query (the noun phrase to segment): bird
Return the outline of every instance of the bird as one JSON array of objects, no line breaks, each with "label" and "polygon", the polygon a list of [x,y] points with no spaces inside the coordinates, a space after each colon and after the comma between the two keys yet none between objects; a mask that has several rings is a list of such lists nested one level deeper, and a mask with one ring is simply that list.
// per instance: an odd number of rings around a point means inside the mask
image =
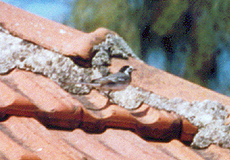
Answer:
[{"label": "bird", "polygon": [[117,91],[125,89],[130,83],[131,81],[131,75],[132,71],[136,70],[131,66],[125,65],[127,66],[123,66],[117,73],[111,74],[110,74],[107,76],[92,80],[92,81],[88,83],[86,82],[80,82],[80,84],[90,86],[96,89],[102,90],[105,91],[109,91],[109,92],[113,91]]}]

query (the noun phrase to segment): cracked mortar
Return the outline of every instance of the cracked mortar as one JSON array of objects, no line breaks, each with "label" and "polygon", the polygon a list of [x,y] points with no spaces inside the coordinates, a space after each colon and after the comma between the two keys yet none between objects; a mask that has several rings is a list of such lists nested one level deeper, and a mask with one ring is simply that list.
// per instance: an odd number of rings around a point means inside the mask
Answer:
[{"label": "cracked mortar", "polygon": [[[110,72],[107,67],[110,63],[110,59],[114,56],[123,58],[127,58],[130,56],[137,58],[125,41],[117,35],[108,34],[105,41],[100,44],[94,46],[93,51],[95,55],[92,60],[92,68],[83,68],[74,63],[71,59],[56,52],[50,51],[31,43],[25,41],[19,38],[10,35],[8,31],[0,27],[0,74],[6,74],[15,68],[22,69],[42,74],[48,77],[70,93],[79,94],[88,94],[92,88],[76,83],[82,81],[89,82],[93,79],[106,75]],[[168,99],[137,87],[129,86],[127,88],[121,91],[111,92],[108,96],[111,101],[127,109],[135,109],[144,103],[158,109],[163,109],[167,111],[173,111],[180,115],[181,115],[188,119],[191,123],[200,129],[194,138],[192,144],[193,147],[202,148],[207,147],[212,143],[226,148],[230,148],[230,125],[225,125],[226,120],[228,117],[228,113],[223,105],[217,102],[206,100],[202,102],[195,101],[191,103],[178,98],[172,99]]]}]

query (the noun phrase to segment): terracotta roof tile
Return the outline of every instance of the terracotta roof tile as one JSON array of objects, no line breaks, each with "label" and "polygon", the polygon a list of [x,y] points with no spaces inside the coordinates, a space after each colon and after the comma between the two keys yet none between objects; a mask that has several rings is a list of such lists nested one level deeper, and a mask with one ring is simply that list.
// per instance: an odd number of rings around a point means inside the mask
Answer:
[{"label": "terracotta roof tile", "polygon": [[[15,107],[18,107],[18,103],[20,106],[20,100],[23,105],[25,105],[30,106],[26,104],[24,104],[24,103],[22,99],[24,99],[28,101],[29,98],[30,103],[32,102],[37,108],[37,110],[47,112],[72,112],[76,110],[72,104],[73,99],[69,98],[65,95],[62,95],[63,93],[57,85],[50,80],[45,78],[42,76],[37,76],[32,73],[23,71],[15,70],[9,74],[1,77],[2,82],[3,81],[9,86],[16,91],[16,92],[21,94],[21,96],[20,97],[19,95],[15,93],[18,96],[15,101]],[[8,90],[2,91],[0,92],[4,95],[8,92],[9,94],[9,87]],[[75,103],[76,107],[81,104],[75,100]],[[38,94],[38,93],[42,93],[43,94]],[[24,96],[23,98],[22,96],[23,94]]]},{"label": "terracotta roof tile", "polygon": [[[7,114],[14,115],[4,119],[0,124],[0,132],[1,136],[0,147],[0,157],[4,159],[105,159],[203,159],[207,158],[226,159],[230,158],[230,151],[213,145],[207,149],[198,151],[187,146],[178,140],[169,141],[173,138],[177,138],[183,141],[191,141],[197,129],[184,118],[173,113],[155,109],[143,103],[138,109],[132,110],[127,110],[116,105],[107,103],[107,99],[94,90],[88,95],[81,96],[69,94],[49,79],[41,75],[16,69],[8,74],[0,75],[0,106],[1,118]],[[29,13],[0,1],[0,23],[13,34],[52,50],[58,51],[66,55],[80,56],[84,59],[88,59],[92,57],[90,50],[92,49],[93,45],[98,43],[105,39],[106,32],[116,34],[106,29],[101,28],[91,33],[85,33]],[[168,98],[180,97],[188,101],[211,99],[216,100],[226,105],[230,102],[229,97],[216,93],[184,80],[149,66],[133,58],[129,58],[128,60],[112,59],[111,72],[116,71],[122,66],[126,64],[131,65],[138,69],[133,75],[132,86],[138,86]],[[165,142],[157,142],[151,139],[142,139],[140,136],[144,137],[165,139]],[[60,130],[66,128],[71,130]],[[92,134],[87,132],[95,132]]]},{"label": "terracotta roof tile", "polygon": [[38,16],[34,16],[34,15],[23,10],[10,5],[0,1],[0,14],[5,16],[0,16],[0,21],[5,28],[9,30],[12,34],[20,37],[24,39],[35,43],[44,47],[48,49],[57,51],[62,53],[66,55],[79,56],[84,59],[88,59],[92,57],[89,53],[93,46],[93,45],[97,44],[105,39],[105,35],[109,33],[115,33],[107,29],[103,28],[99,28],[93,32],[89,33],[85,33],[83,32],[69,27],[43,18]]},{"label": "terracotta roof tile", "polygon": [[[136,69],[136,74],[133,74],[133,77],[132,84],[140,87],[144,89],[149,90],[157,94],[172,99],[170,98],[180,97],[185,100],[188,101],[202,101],[206,99],[210,99],[215,100],[227,106],[230,102],[230,98],[229,97],[213,91],[209,89],[200,86],[168,73],[163,71],[156,68],[154,68],[144,63],[140,63],[139,60],[137,60],[133,58],[128,58],[130,59],[129,61],[118,59],[112,59],[111,70],[113,72],[117,70],[122,66],[125,64],[128,65],[134,66],[137,70]],[[145,69],[143,73],[143,68]]]}]

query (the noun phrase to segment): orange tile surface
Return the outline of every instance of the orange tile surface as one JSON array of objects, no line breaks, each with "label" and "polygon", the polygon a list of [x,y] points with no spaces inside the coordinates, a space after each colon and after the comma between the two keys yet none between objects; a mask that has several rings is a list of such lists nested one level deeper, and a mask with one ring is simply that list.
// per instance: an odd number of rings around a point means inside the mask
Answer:
[{"label": "orange tile surface", "polygon": [[[131,111],[127,110],[116,105],[109,105],[103,108],[106,103],[106,98],[100,95],[97,91],[93,91],[88,95],[82,96],[72,95],[63,90],[55,83],[43,76],[29,72],[19,70],[15,70],[8,74],[0,76],[0,114],[3,119],[0,123],[0,158],[3,159],[224,159],[230,159],[230,151],[213,145],[206,149],[200,150],[193,149],[176,139],[172,139],[165,141],[159,141],[141,138],[141,136],[151,136],[155,138],[163,138],[168,137],[166,133],[170,133],[171,138],[177,138],[181,140],[191,140],[192,136],[196,133],[197,128],[191,125],[188,121],[177,115],[163,111],[156,110],[146,105],[142,105],[139,109]],[[105,39],[105,34],[112,31],[105,29],[99,29],[91,33],[85,33],[26,12],[22,10],[2,2],[0,2],[0,23],[13,34],[49,49],[58,51],[66,55],[79,56],[83,59],[90,59],[92,56],[90,52],[93,45],[98,43]],[[129,60],[112,59],[111,71],[115,72],[122,66],[126,64],[134,66],[137,70],[133,75],[132,85],[141,87],[145,89],[168,98],[180,97],[188,101],[211,99],[216,100],[226,105],[230,103],[230,98],[199,86],[150,66],[130,57]],[[96,111],[88,108],[102,109]],[[8,114],[12,116],[9,117],[3,117]],[[146,132],[143,127],[147,128]],[[156,129],[159,131],[157,135]]]}]

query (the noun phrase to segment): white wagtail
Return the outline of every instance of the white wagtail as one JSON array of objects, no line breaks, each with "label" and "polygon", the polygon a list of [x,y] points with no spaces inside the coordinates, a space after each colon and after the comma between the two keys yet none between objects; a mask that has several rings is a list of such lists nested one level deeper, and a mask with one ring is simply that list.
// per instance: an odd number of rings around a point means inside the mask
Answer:
[{"label": "white wagtail", "polygon": [[131,80],[131,74],[135,69],[131,66],[123,66],[117,73],[111,74],[107,76],[92,80],[92,81],[88,83],[86,82],[81,82],[80,84],[91,86],[94,88],[101,90],[108,91],[116,91],[124,89],[130,84]]}]

